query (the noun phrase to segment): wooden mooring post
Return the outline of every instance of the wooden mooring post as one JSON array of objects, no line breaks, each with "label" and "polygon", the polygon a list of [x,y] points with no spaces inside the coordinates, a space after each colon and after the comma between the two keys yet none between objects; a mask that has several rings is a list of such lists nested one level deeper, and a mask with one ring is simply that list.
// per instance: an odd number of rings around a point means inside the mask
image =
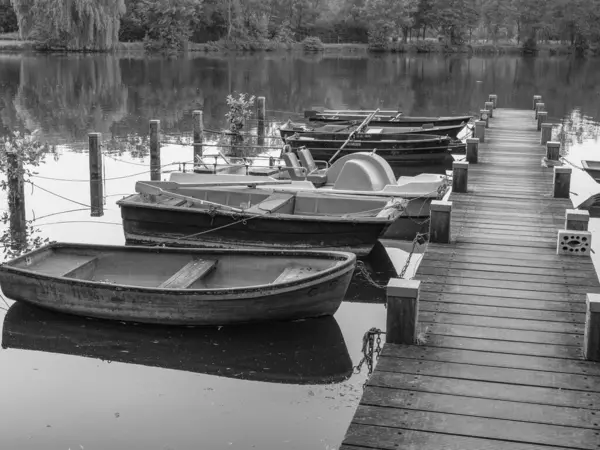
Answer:
[{"label": "wooden mooring post", "polygon": [[[540,112],[545,110],[545,104],[541,102],[540,102],[536,104],[535,113],[535,119],[538,119],[538,116]],[[538,130],[539,132],[539,129]]]},{"label": "wooden mooring post", "polygon": [[160,120],[150,120],[149,126],[150,140],[150,173],[152,181],[160,181],[161,177],[161,169],[160,146]]},{"label": "wooden mooring post", "polygon": [[458,193],[467,193],[468,189],[468,173],[469,163],[460,161],[454,161],[452,165],[453,170],[452,191]]},{"label": "wooden mooring post", "polygon": [[480,121],[483,121],[485,124],[485,128],[489,128],[489,123],[490,113],[491,112],[486,109],[482,109],[481,111],[480,109]]},{"label": "wooden mooring post", "polygon": [[536,110],[536,105],[542,101],[542,96],[540,95],[534,95],[533,98],[533,110]]},{"label": "wooden mooring post", "polygon": [[542,124],[547,120],[548,112],[544,111],[540,111],[538,112],[537,123],[537,129],[538,131],[542,131]]},{"label": "wooden mooring post", "polygon": [[588,293],[586,299],[586,314],[584,334],[584,345],[583,352],[586,359],[593,361],[600,362],[600,294]]},{"label": "wooden mooring post", "polygon": [[23,248],[26,244],[27,240],[27,228],[25,204],[24,173],[22,160],[15,150],[6,151],[7,159],[8,206],[9,208],[9,228],[12,242],[11,247],[15,249]]},{"label": "wooden mooring post", "polygon": [[551,141],[552,136],[553,124],[549,123],[542,123],[541,126],[541,145],[545,145],[548,143],[547,142]]},{"label": "wooden mooring post", "polygon": [[96,132],[88,134],[89,160],[90,190],[90,195],[91,217],[100,217],[104,215],[103,206],[104,199],[103,172],[103,163],[101,147],[100,143],[101,133],[94,133]]},{"label": "wooden mooring post", "polygon": [[431,202],[430,209],[429,241],[433,243],[450,243],[451,235],[451,216],[452,202],[435,200]]},{"label": "wooden mooring post", "polygon": [[482,143],[486,142],[485,141],[485,134],[486,122],[481,120],[477,120],[479,121],[475,121],[475,138],[476,138]]},{"label": "wooden mooring post", "polygon": [[474,164],[478,163],[479,140],[478,138],[467,138],[466,143],[466,159],[468,163]]},{"label": "wooden mooring post", "polygon": [[417,280],[409,280],[397,278],[391,278],[387,285],[386,336],[386,343],[411,345],[416,343],[418,334],[419,291],[421,282]]},{"label": "wooden mooring post", "polygon": [[265,139],[265,132],[266,110],[266,101],[265,97],[258,97],[257,100],[257,131],[258,137],[257,142],[259,146],[264,145]]},{"label": "wooden mooring post", "polygon": [[497,108],[497,104],[498,96],[496,94],[490,94],[489,97],[489,101],[492,102],[494,110],[495,109]]},{"label": "wooden mooring post", "polygon": [[558,161],[560,157],[560,142],[556,141],[550,141],[546,143],[546,158],[549,160],[554,161]]},{"label": "wooden mooring post", "polygon": [[588,211],[575,209],[567,209],[565,213],[565,230],[588,231],[589,222],[590,216]]},{"label": "wooden mooring post", "polygon": [[489,118],[493,118],[494,103],[490,101],[491,102],[485,102],[485,106],[484,107],[489,113]]},{"label": "wooden mooring post", "polygon": [[203,110],[195,110],[192,112],[193,124],[193,157],[194,165],[203,155],[203,133],[204,129],[203,120]]},{"label": "wooden mooring post", "polygon": [[553,191],[553,198],[570,198],[570,187],[572,168],[566,167],[554,166]]}]

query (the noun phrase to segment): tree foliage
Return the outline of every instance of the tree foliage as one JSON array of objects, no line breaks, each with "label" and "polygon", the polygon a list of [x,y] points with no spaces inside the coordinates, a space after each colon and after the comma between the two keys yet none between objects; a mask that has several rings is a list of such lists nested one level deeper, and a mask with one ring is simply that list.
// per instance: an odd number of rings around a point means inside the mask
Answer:
[{"label": "tree foliage", "polygon": [[16,13],[22,37],[33,40],[42,48],[60,48],[68,50],[85,50],[92,51],[112,49],[118,42],[118,36],[121,16],[125,13],[125,5],[123,0],[11,0]]}]

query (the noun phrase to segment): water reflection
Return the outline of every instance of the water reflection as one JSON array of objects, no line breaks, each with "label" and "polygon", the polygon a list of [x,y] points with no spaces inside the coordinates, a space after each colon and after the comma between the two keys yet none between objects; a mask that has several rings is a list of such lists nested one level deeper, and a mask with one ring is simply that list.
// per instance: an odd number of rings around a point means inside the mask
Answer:
[{"label": "water reflection", "polygon": [[17,302],[10,307],[4,319],[2,342],[2,347],[73,355],[111,361],[258,381],[293,384],[322,384],[342,382],[352,374],[352,363],[341,331],[334,317],[326,317],[302,321],[212,328],[189,328],[128,325],[122,323],[81,318],[52,312]]}]

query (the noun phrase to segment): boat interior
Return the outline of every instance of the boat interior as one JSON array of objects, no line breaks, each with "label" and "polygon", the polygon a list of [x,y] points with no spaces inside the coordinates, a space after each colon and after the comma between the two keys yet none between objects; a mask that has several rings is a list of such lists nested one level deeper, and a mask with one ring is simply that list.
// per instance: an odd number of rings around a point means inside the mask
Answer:
[{"label": "boat interior", "polygon": [[[393,214],[398,202],[387,198],[372,196],[356,196],[348,195],[324,196],[315,190],[305,190],[294,192],[285,192],[279,188],[285,185],[276,185],[267,189],[255,188],[223,186],[205,187],[187,187],[183,185],[173,187],[171,182],[138,182],[135,187],[140,196],[131,200],[167,206],[206,210],[214,209],[225,210],[253,215],[266,215],[275,213],[282,215],[305,216],[369,217],[379,217],[386,218]],[[163,186],[161,195],[153,195],[147,186]]]},{"label": "boat interior", "polygon": [[289,256],[282,256],[275,253],[262,256],[255,253],[199,252],[191,252],[183,250],[142,250],[131,247],[123,249],[117,247],[113,248],[68,246],[49,246],[12,261],[9,265],[18,268],[49,276],[121,285],[170,289],[199,289],[245,287],[274,284],[297,280],[343,263],[343,257],[327,259],[296,254]]},{"label": "boat interior", "polygon": [[[363,152],[354,153],[341,157],[330,166],[324,161],[315,161],[307,148],[299,148],[296,154],[289,152],[283,154],[287,172],[291,180],[291,184],[278,186],[277,190],[282,191],[331,190],[337,193],[350,193],[365,192],[382,193],[407,198],[437,195],[438,189],[445,187],[447,183],[447,176],[438,174],[421,174],[412,177],[402,176],[396,179],[392,169],[385,159],[375,153]],[[276,178],[238,174],[206,174],[184,173],[171,173],[170,181],[184,185],[190,183],[261,181],[269,180],[276,182]]]}]

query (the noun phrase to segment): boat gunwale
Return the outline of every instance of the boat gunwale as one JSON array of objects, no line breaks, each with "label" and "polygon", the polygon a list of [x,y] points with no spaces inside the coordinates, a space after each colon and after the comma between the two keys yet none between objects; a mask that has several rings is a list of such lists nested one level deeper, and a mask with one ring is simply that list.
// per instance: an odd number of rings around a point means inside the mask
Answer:
[{"label": "boat gunwale", "polygon": [[[54,242],[22,255],[8,262],[0,264],[0,272],[37,279],[58,281],[63,283],[111,289],[121,291],[155,293],[169,293],[173,295],[232,295],[257,291],[264,294],[264,290],[272,291],[294,287],[332,277],[340,277],[349,270],[354,270],[357,258],[354,253],[341,251],[297,250],[277,250],[242,248],[186,248],[155,246],[140,246],[130,245],[126,246],[86,244],[63,242]],[[259,254],[265,256],[288,256],[326,257],[326,259],[335,260],[337,263],[331,267],[317,271],[313,274],[282,282],[230,288],[177,289],[121,284],[108,284],[103,282],[43,274],[38,272],[13,266],[14,264],[23,260],[32,255],[50,251],[57,248],[70,248],[108,251],[113,250],[157,252],[184,254],[194,253],[199,254],[205,253],[222,254],[234,253],[243,254]],[[217,298],[212,301],[219,301],[223,298]]]}]

